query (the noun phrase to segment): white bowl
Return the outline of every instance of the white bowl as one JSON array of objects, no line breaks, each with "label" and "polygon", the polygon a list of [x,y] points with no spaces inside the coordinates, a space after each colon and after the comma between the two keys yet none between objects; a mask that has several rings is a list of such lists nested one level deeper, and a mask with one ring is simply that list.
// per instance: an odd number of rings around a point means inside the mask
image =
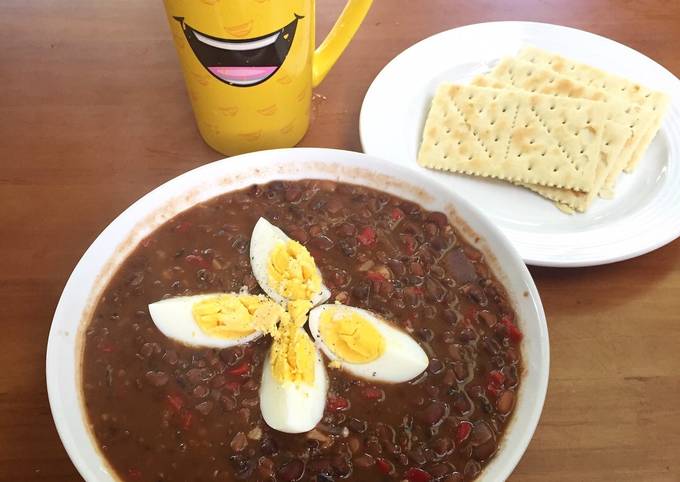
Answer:
[{"label": "white bowl", "polygon": [[102,292],[116,268],[143,238],[173,216],[195,204],[226,192],[273,180],[313,178],[343,181],[376,188],[415,202],[428,209],[446,212],[463,235],[486,255],[487,261],[506,288],[517,312],[520,327],[525,335],[522,344],[524,369],[514,414],[497,453],[479,477],[478,481],[500,481],[509,476],[528,445],[540,417],[547,388],[549,368],[549,344],[545,317],[537,290],[523,261],[504,235],[467,201],[422,173],[359,153],[330,149],[298,148],[256,152],[214,162],[186,173],[160,186],[130,206],[102,232],[84,254],[68,280],[56,309],[49,336],[46,362],[48,395],[54,420],[64,446],[81,475],[88,481],[114,481],[116,477],[99,451],[87,424],[80,385],[81,335]]}]

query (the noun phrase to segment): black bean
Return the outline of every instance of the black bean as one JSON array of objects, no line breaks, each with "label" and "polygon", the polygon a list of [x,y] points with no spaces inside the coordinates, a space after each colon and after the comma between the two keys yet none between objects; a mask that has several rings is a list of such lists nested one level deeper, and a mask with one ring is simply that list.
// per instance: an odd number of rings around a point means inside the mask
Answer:
[{"label": "black bean", "polygon": [[278,453],[278,445],[276,441],[266,434],[261,440],[260,445],[260,449],[262,453],[268,456],[272,456]]},{"label": "black bean", "polygon": [[229,457],[229,461],[230,461],[234,471],[234,475],[239,479],[245,479],[249,478],[252,474],[255,468],[255,461],[244,455],[238,454]]},{"label": "black bean", "polygon": [[327,251],[334,247],[334,243],[328,236],[320,235],[313,238],[309,241],[309,245],[313,248],[319,249],[325,251]]},{"label": "black bean", "polygon": [[449,408],[446,403],[439,401],[433,401],[428,405],[423,410],[419,412],[418,417],[420,421],[428,425],[433,426],[437,425],[441,422],[444,417],[448,415]]},{"label": "black bean", "polygon": [[363,454],[354,458],[353,462],[356,467],[363,468],[367,468],[373,466],[375,463],[375,458],[368,454]]},{"label": "black bean", "polygon": [[344,456],[340,454],[336,454],[332,459],[332,465],[334,473],[337,477],[345,478],[351,474],[352,470],[352,466],[350,461]]},{"label": "black bean", "polygon": [[506,390],[501,393],[496,401],[496,408],[499,413],[505,415],[511,412],[514,404],[514,392]]},{"label": "black bean", "polygon": [[208,400],[200,403],[195,407],[196,411],[205,416],[207,416],[212,410],[214,406],[214,402],[210,400]]},{"label": "black bean", "polygon": [[356,254],[357,250],[357,241],[353,238],[345,238],[338,241],[339,246],[344,255],[348,257],[352,257]]},{"label": "black bean", "polygon": [[367,301],[369,297],[371,288],[371,283],[367,281],[361,281],[356,284],[351,293],[357,298],[362,301]]},{"label": "black bean", "polygon": [[281,466],[277,471],[277,480],[285,482],[291,482],[299,480],[302,478],[305,468],[304,461],[297,459],[293,459]]},{"label": "black bean", "polygon": [[473,460],[469,460],[466,464],[464,470],[464,474],[466,478],[470,480],[475,478],[481,471],[481,466],[477,461]]},{"label": "black bean", "polygon": [[428,278],[425,284],[425,289],[429,299],[432,301],[439,303],[444,301],[447,295],[447,291],[441,283],[435,279],[431,278]]},{"label": "black bean", "polygon": [[452,397],[451,406],[453,410],[456,414],[463,415],[467,414],[472,408],[472,403],[464,393],[456,391],[450,394]]},{"label": "black bean", "polygon": [[207,397],[210,392],[210,389],[205,385],[198,385],[193,389],[192,394],[195,398],[203,398]]},{"label": "black bean", "polygon": [[163,371],[147,371],[145,375],[146,379],[151,386],[160,387],[166,385],[169,379],[169,375]]},{"label": "black bean", "polygon": [[236,365],[244,356],[244,348],[241,346],[220,350],[220,357],[227,365],[232,366]]},{"label": "black bean", "polygon": [[448,218],[444,213],[440,212],[431,212],[426,216],[426,220],[435,223],[439,228],[443,228],[448,225]]},{"label": "black bean", "polygon": [[481,306],[485,306],[489,303],[487,297],[485,293],[478,285],[470,283],[465,285],[461,287],[461,291],[470,298],[474,302]]},{"label": "black bean", "polygon": [[355,418],[351,418],[348,423],[348,426],[350,430],[356,433],[363,433],[366,431],[367,427],[367,423],[364,421],[359,420]]},{"label": "black bean", "polygon": [[423,465],[428,462],[422,449],[418,448],[415,448],[408,453],[409,458],[413,461],[414,464],[419,465]]},{"label": "black bean", "polygon": [[[437,457],[442,458],[450,453],[454,448],[454,447],[450,439],[442,437],[435,440],[431,442],[431,448]],[[445,472],[439,475],[432,474],[433,476],[438,477],[448,472]]]},{"label": "black bean", "polygon": [[463,477],[459,472],[455,472],[455,473],[450,474],[442,478],[440,482],[461,482],[463,481]]},{"label": "black bean", "polygon": [[442,362],[438,359],[435,358],[431,359],[428,366],[428,370],[431,374],[435,374],[435,375],[439,373],[443,370],[444,366]]}]

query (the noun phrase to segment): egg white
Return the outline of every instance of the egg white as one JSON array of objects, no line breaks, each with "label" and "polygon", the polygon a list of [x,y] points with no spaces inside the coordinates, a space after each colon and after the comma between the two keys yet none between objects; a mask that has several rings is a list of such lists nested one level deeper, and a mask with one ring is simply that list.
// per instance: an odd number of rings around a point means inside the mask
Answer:
[{"label": "egg white", "polygon": [[[252,232],[250,246],[250,259],[252,271],[259,285],[268,296],[279,304],[289,301],[275,290],[269,281],[268,264],[270,256],[277,243],[282,242],[286,243],[291,239],[279,228],[271,224],[264,218],[260,218],[257,222]],[[313,307],[324,302],[330,298],[330,291],[322,282],[321,287],[319,292],[313,295],[311,300]],[[317,266],[316,269],[321,279],[321,274]]]},{"label": "egg white", "polygon": [[196,323],[192,313],[192,307],[197,303],[205,299],[218,296],[225,293],[213,293],[200,295],[176,297],[159,301],[148,305],[150,315],[157,328],[166,336],[186,345],[192,346],[214,348],[227,348],[247,343],[261,337],[264,333],[257,331],[244,337],[233,339],[216,338],[205,334]]},{"label": "egg white", "polygon": [[[381,381],[391,383],[398,383],[407,381],[416,377],[426,369],[429,363],[427,355],[417,342],[406,333],[378,316],[366,310],[338,304],[325,304],[312,309],[309,316],[309,327],[317,345],[329,359],[338,363],[340,367],[358,377],[374,381]],[[368,321],[383,337],[385,341],[385,352],[378,358],[368,363],[352,363],[344,360],[336,355],[325,343],[320,333],[320,322],[321,316],[327,309],[340,310],[350,313],[355,312]]]},{"label": "egg white", "polygon": [[[315,346],[314,381],[313,385],[302,383],[288,382],[279,383],[275,377],[270,359],[272,352],[268,352],[264,362],[259,393],[260,403],[260,410],[265,423],[275,430],[288,433],[302,433],[311,430],[319,423],[323,416],[329,383],[328,378],[321,354]],[[301,329],[308,338],[308,334]]]}]

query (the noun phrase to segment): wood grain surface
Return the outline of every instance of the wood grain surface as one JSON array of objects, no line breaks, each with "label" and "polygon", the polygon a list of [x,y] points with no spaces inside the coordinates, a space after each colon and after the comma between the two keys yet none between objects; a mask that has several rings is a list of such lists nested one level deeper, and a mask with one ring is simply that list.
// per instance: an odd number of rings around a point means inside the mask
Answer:
[{"label": "wood grain surface", "polygon": [[[222,157],[203,143],[195,128],[161,1],[3,0],[0,12],[0,396],[0,481],[71,481],[80,479],[59,440],[49,410],[45,384],[44,360],[49,326],[60,292],[80,256],[101,230],[129,204],[159,184],[187,170]],[[552,354],[550,386],[541,422],[530,446],[510,480],[514,481],[680,481],[680,242],[675,242],[650,254],[614,265],[583,269],[532,269],[548,316]],[[391,58],[415,42],[440,31],[465,24],[494,20],[533,20],[574,26],[613,38],[648,55],[678,75],[680,71],[680,1],[579,0],[377,0],[359,34],[317,92],[313,125],[301,145],[359,150],[358,119],[361,101],[372,79]],[[318,35],[325,33],[341,8],[341,0],[318,0]]]}]

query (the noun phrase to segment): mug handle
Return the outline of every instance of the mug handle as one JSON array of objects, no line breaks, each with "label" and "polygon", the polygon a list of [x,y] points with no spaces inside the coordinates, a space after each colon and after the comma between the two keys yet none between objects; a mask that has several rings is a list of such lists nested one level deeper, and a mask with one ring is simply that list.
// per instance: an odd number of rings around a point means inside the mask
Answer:
[{"label": "mug handle", "polygon": [[343,10],[333,27],[321,44],[314,52],[312,62],[312,83],[313,87],[318,86],[323,80],[345,49],[353,37],[364,18],[368,12],[373,0],[349,0]]}]

